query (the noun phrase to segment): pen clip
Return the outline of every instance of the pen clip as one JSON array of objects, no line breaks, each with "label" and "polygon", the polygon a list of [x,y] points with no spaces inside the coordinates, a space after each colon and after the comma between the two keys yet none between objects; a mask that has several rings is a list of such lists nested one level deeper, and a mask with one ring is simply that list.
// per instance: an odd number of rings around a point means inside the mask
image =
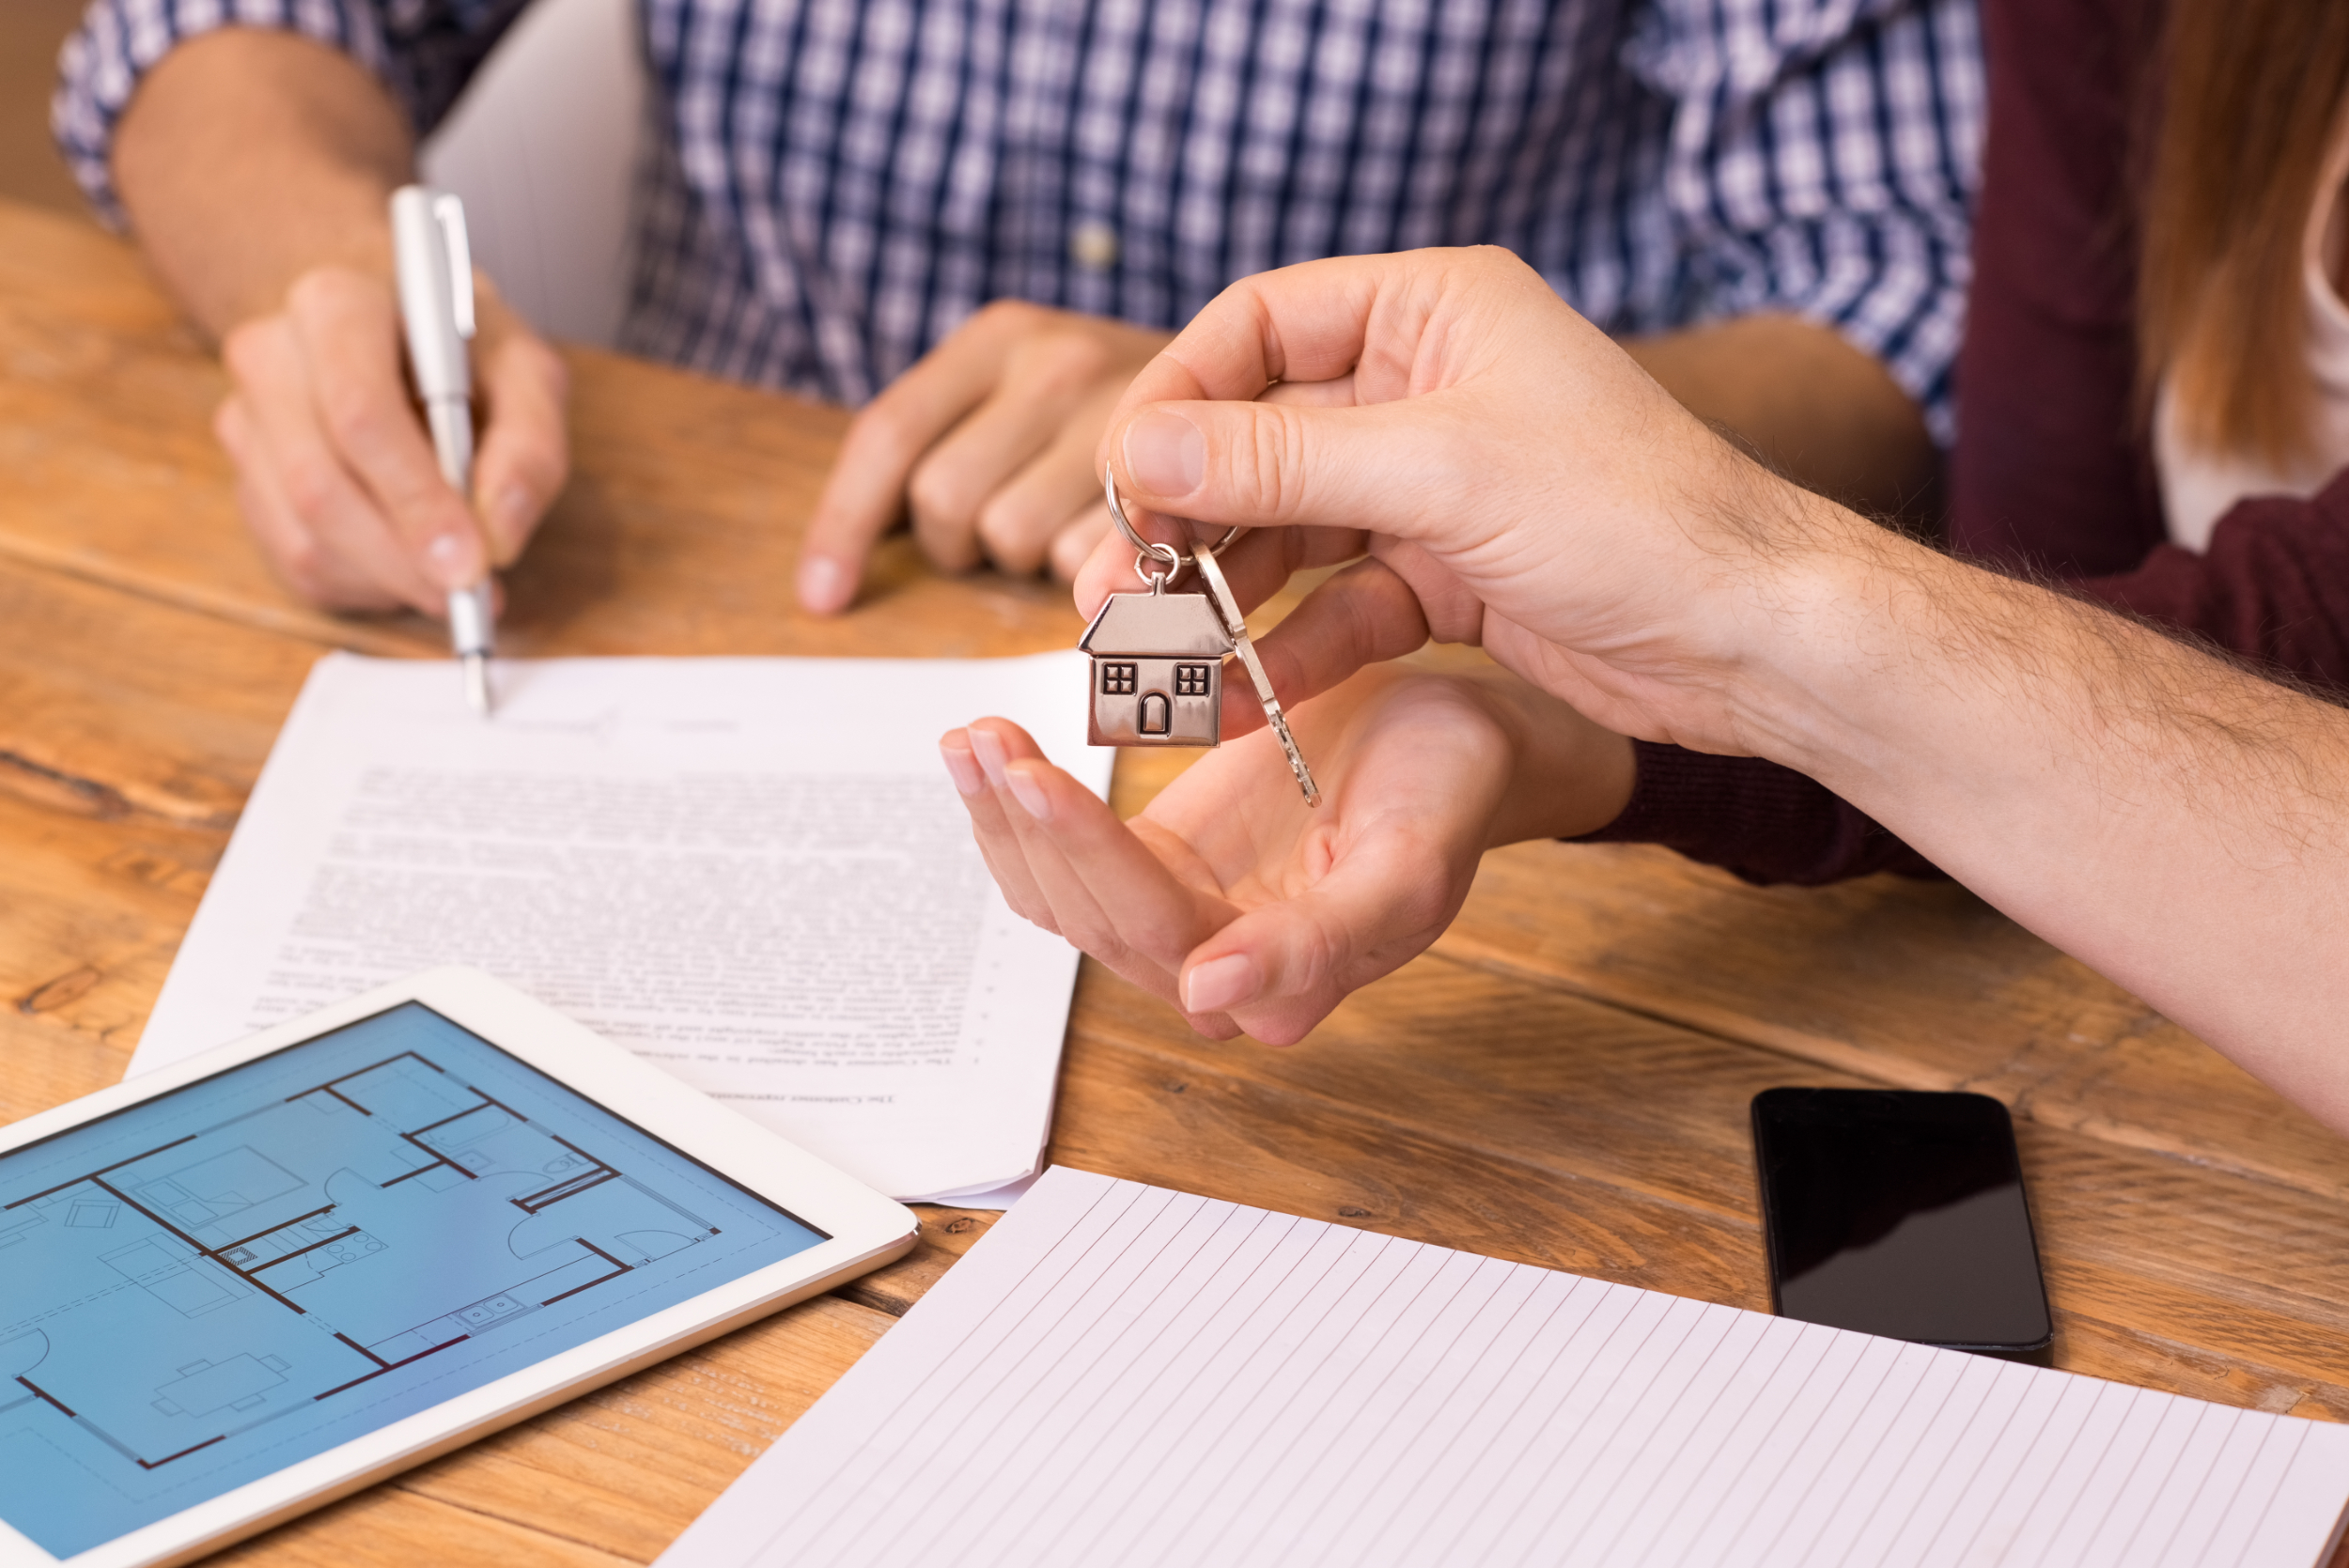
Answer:
[{"label": "pen clip", "polygon": [[476,325],[474,290],[467,228],[462,201],[456,194],[438,194],[433,203],[432,212],[446,249],[451,309],[456,333],[460,339],[469,340],[475,336]]}]

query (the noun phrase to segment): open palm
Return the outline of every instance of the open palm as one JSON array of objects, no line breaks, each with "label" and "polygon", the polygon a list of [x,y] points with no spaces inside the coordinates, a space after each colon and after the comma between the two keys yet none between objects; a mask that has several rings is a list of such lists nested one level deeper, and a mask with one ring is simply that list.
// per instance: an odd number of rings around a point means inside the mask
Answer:
[{"label": "open palm", "polygon": [[[990,867],[1014,908],[1179,1008],[1201,1032],[1222,1039],[1243,1031],[1272,1045],[1298,1041],[1349,991],[1392,970],[1428,946],[1459,909],[1485,848],[1519,836],[1587,831],[1611,818],[1628,789],[1628,755],[1617,766],[1610,737],[1512,678],[1432,675],[1391,666],[1366,671],[1294,711],[1294,729],[1324,788],[1322,807],[1307,808],[1272,737],[1261,728],[1200,759],[1129,824],[1042,754],[1019,726],[992,718],[947,735],[941,745]],[[1512,789],[1531,764],[1551,771],[1550,788]],[[1578,770],[1563,753],[1579,748],[1595,760]]]}]

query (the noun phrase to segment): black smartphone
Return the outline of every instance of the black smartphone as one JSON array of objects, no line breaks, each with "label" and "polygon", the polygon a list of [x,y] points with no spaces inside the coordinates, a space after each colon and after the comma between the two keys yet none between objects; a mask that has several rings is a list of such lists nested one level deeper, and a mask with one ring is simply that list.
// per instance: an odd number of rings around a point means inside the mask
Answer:
[{"label": "black smartphone", "polygon": [[2028,1357],[2049,1346],[2053,1333],[2011,1121],[1999,1101],[1975,1094],[1775,1087],[1754,1096],[1751,1111],[1774,1312],[1783,1316],[1927,1344],[2009,1357]]}]

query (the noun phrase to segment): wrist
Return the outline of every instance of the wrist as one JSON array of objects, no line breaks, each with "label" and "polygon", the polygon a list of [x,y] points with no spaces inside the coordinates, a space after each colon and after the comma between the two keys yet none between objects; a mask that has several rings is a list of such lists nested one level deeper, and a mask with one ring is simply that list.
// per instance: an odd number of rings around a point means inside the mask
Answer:
[{"label": "wrist", "polygon": [[1739,616],[1735,658],[1719,672],[1718,690],[1730,744],[1701,748],[1758,755],[1814,777],[1828,777],[1871,755],[1884,739],[1888,703],[1899,707],[1910,700],[1912,672],[1928,648],[1940,645],[1952,605],[1948,575],[1967,571],[1948,558],[1817,497],[1804,496],[1811,515],[1799,547],[1787,551],[1759,575]]}]

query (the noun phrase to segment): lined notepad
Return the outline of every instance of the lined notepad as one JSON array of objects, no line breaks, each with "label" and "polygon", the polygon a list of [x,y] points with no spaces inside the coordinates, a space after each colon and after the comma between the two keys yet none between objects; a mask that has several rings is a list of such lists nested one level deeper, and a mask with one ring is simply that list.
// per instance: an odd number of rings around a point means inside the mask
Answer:
[{"label": "lined notepad", "polygon": [[2004,1565],[2008,1568],[2312,1568],[2349,1503],[2349,1430],[1781,1319],[1056,1168],[660,1560],[672,1568],[739,1564],[951,1568],[1420,1565]]}]

